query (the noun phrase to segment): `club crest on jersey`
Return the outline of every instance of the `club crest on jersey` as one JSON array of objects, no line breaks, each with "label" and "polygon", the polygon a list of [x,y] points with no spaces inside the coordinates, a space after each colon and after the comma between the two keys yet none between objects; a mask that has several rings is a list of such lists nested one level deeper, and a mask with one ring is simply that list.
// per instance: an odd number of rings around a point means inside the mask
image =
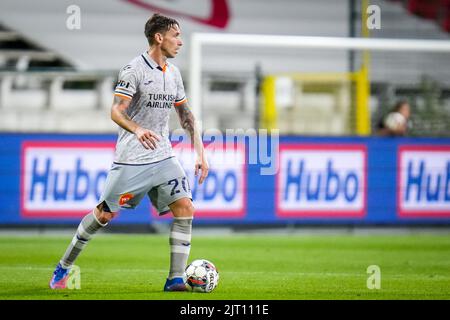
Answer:
[{"label": "club crest on jersey", "polygon": [[134,197],[134,195],[130,193],[124,193],[126,194],[122,194],[119,199],[119,205],[123,206],[124,205]]}]

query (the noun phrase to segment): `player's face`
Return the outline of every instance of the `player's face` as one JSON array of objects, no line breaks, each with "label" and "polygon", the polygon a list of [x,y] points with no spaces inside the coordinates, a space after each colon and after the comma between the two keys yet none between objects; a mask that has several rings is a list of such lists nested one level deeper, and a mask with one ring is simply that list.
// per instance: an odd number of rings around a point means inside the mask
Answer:
[{"label": "player's face", "polygon": [[178,25],[174,25],[171,29],[164,34],[163,40],[161,44],[161,49],[164,54],[167,58],[174,58],[178,52],[183,43],[182,44],[181,35],[181,31]]},{"label": "player's face", "polygon": [[410,108],[409,104],[405,103],[405,105],[404,103],[399,111],[401,114],[405,116],[405,118],[409,119],[410,115]]}]

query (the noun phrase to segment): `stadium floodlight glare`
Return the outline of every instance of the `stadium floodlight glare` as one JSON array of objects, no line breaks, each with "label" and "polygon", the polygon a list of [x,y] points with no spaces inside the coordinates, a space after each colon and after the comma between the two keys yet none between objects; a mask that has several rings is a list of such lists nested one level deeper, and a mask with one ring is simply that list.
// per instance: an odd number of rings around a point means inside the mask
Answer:
[{"label": "stadium floodlight glare", "polygon": [[401,39],[386,39],[334,37],[292,36],[241,34],[203,33],[195,33],[191,35],[190,48],[190,75],[189,77],[190,95],[189,99],[192,110],[197,120],[202,120],[201,101],[202,47],[207,45],[222,46],[249,47],[268,47],[288,48],[321,49],[335,50],[337,49],[363,51],[361,50],[409,52],[413,51],[422,52],[450,52],[450,42],[443,40]]}]

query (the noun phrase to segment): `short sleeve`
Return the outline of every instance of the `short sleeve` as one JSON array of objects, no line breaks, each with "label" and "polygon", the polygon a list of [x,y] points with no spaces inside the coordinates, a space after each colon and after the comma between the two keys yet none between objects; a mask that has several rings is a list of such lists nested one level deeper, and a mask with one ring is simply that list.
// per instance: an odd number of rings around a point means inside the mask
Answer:
[{"label": "short sleeve", "polygon": [[128,65],[120,70],[117,83],[113,94],[125,98],[132,99],[132,98],[136,91],[137,85],[137,78],[135,69],[130,65]]},{"label": "short sleeve", "polygon": [[177,87],[177,91],[174,105],[177,106],[178,106],[186,102],[187,102],[183,81],[180,73],[178,69],[176,69],[176,75],[175,73]]}]

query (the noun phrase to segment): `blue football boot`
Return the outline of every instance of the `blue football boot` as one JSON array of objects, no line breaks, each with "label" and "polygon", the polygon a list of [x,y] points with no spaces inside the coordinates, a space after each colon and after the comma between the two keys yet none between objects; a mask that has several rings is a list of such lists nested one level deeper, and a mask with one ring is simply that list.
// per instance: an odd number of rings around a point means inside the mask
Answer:
[{"label": "blue football boot", "polygon": [[183,277],[176,277],[172,279],[167,279],[164,287],[164,291],[170,292],[177,291],[186,291],[188,290],[186,286],[185,281]]},{"label": "blue football boot", "polygon": [[66,287],[66,283],[69,276],[70,270],[70,268],[66,269],[62,267],[60,263],[59,262],[56,268],[50,281],[49,285],[51,289],[65,289]]}]

